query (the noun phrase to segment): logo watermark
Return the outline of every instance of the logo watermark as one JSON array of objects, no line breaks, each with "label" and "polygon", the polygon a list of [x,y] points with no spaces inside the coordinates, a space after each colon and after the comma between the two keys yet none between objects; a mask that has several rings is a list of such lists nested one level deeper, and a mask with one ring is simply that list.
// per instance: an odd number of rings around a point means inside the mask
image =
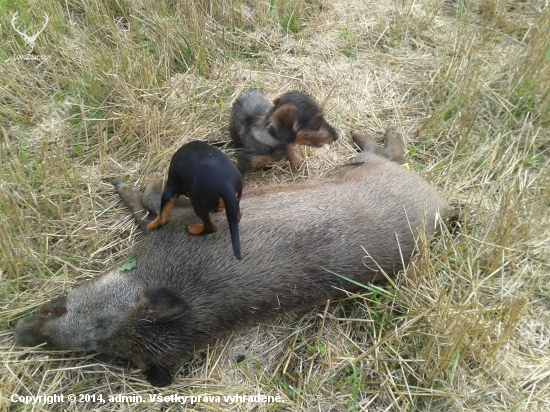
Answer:
[{"label": "logo watermark", "polygon": [[19,30],[16,26],[16,22],[18,18],[18,12],[15,12],[11,20],[11,24],[14,31],[20,35],[23,39],[25,43],[27,54],[23,55],[16,56],[14,60],[23,60],[46,61],[50,56],[37,55],[33,54],[34,49],[36,41],[39,35],[43,32],[47,25],[49,21],[49,17],[44,11],[45,22],[41,29],[36,33],[30,36],[25,32]]}]

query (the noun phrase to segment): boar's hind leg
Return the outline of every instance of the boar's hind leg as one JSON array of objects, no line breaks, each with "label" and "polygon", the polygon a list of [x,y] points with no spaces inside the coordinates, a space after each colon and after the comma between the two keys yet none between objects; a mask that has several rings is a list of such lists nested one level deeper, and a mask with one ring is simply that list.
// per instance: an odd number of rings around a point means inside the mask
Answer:
[{"label": "boar's hind leg", "polygon": [[386,129],[385,138],[385,148],[380,150],[385,157],[401,165],[408,163],[404,155],[405,153],[405,146],[402,139],[401,135],[394,124],[390,123]]},{"label": "boar's hind leg", "polygon": [[122,201],[130,210],[137,223],[145,230],[147,226],[156,216],[155,214],[151,214],[149,210],[145,209],[143,203],[143,195],[133,184],[127,185],[121,182],[115,181],[112,183],[120,197]]},{"label": "boar's hind leg", "polygon": [[360,148],[362,153],[356,157],[355,161],[359,161],[367,155],[371,153],[379,154],[379,149],[376,143],[372,137],[368,134],[360,131],[354,130],[351,134],[352,139],[356,145]]},{"label": "boar's hind leg", "polygon": [[363,161],[371,152],[403,165],[407,162],[404,156],[405,147],[400,134],[395,126],[391,122],[386,130],[385,139],[385,148],[380,148],[369,134],[358,131],[352,131],[351,134],[353,140],[362,152],[355,160],[355,162]]}]

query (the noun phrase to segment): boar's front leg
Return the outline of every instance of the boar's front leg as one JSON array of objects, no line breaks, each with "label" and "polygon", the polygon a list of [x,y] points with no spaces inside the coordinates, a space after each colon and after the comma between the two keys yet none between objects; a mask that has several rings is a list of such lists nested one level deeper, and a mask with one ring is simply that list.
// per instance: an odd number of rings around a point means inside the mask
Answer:
[{"label": "boar's front leg", "polygon": [[160,173],[155,173],[148,179],[144,194],[142,194],[133,184],[127,185],[121,182],[113,182],[113,185],[121,200],[130,210],[136,221],[144,231],[146,229],[148,224],[154,220],[157,214],[154,210],[158,207],[158,203],[153,207],[155,200],[155,192],[160,180],[161,191],[162,189],[162,178]]},{"label": "boar's front leg", "polygon": [[164,387],[170,385],[172,381],[171,373],[166,369],[160,367],[156,365],[149,365],[144,371],[147,380],[152,386],[159,387]]},{"label": "boar's front leg", "polygon": [[143,206],[148,210],[157,215],[160,207],[162,193],[164,184],[163,183],[163,178],[161,173],[153,173],[148,179],[145,188],[143,196]]},{"label": "boar's front leg", "polygon": [[118,181],[113,181],[112,183],[124,204],[129,208],[133,216],[142,229],[145,230],[151,219],[149,216],[150,212],[143,207],[143,195],[133,184],[127,185]]}]

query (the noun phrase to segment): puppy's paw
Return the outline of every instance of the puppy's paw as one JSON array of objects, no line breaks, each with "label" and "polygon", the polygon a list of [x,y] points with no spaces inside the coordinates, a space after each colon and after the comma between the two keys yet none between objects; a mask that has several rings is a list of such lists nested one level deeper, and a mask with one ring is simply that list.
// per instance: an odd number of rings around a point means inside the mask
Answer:
[{"label": "puppy's paw", "polygon": [[160,227],[167,223],[167,221],[163,222],[158,218],[156,219],[147,225],[146,229],[147,231],[151,231]]},{"label": "puppy's paw", "polygon": [[195,224],[189,224],[186,229],[187,229],[187,232],[192,235],[199,235],[203,234],[204,230],[204,225],[201,223],[197,223]]}]

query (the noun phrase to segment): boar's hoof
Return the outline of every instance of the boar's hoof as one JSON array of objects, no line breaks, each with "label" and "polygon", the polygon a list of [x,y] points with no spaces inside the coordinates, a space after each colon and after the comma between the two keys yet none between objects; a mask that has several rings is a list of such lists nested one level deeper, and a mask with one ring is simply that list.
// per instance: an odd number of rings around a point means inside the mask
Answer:
[{"label": "boar's hoof", "polygon": [[112,181],[111,183],[117,191],[123,183],[119,181]]},{"label": "boar's hoof", "polygon": [[153,386],[157,387],[161,387],[168,386],[172,381],[171,376],[169,371],[160,367],[155,365],[150,365],[145,371],[146,378],[149,383]]}]

